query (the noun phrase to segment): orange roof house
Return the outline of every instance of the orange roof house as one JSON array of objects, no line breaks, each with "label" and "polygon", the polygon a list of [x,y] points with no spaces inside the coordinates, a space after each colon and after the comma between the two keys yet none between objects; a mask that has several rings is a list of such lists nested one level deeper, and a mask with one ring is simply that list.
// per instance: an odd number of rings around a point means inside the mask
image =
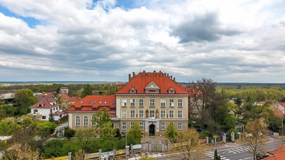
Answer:
[{"label": "orange roof house", "polygon": [[69,109],[68,108],[68,112],[95,112],[99,110],[103,110],[106,109],[112,117],[115,116],[116,108],[116,103],[115,96],[113,95],[89,95],[78,101]]},{"label": "orange roof house", "polygon": [[172,93],[179,94],[189,94],[181,84],[175,82],[175,78],[167,74],[160,71],[161,72],[148,72],[142,71],[144,72],[140,72],[136,76],[134,72],[132,77],[129,73],[129,82],[125,85],[123,86],[121,90],[116,93],[117,95],[120,94],[127,94],[131,93],[142,94],[152,94],[152,92],[147,92],[146,88],[155,88],[159,90],[159,94],[170,94],[168,93],[174,94]]},{"label": "orange roof house", "polygon": [[284,145],[280,147],[275,150],[269,152],[267,152],[271,154],[271,156],[264,159],[265,160],[285,160],[285,145]]}]

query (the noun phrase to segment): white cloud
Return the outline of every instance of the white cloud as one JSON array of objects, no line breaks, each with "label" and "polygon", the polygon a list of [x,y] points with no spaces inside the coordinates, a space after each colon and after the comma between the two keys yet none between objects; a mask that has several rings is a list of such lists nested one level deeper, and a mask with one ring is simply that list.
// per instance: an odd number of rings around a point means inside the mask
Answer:
[{"label": "white cloud", "polygon": [[[31,17],[44,22],[32,28],[22,19],[8,16],[0,13],[0,66],[10,68],[14,74],[18,73],[17,69],[26,70],[28,74],[33,71],[43,73],[47,72],[56,75],[54,79],[75,78],[65,80],[122,80],[126,80],[128,72],[147,70],[160,70],[173,74],[178,80],[188,82],[205,77],[220,81],[240,81],[259,82],[264,80],[259,77],[265,76],[264,81],[280,82],[282,81],[277,74],[284,74],[285,62],[284,55],[285,43],[284,6],[282,0],[271,1],[263,0],[239,1],[217,0],[213,1],[203,0],[194,0],[176,1],[172,0],[136,1],[136,8],[125,9],[117,7],[115,0],[105,0],[94,2],[90,0],[71,1],[67,0],[53,0],[47,1],[25,0],[19,1],[1,0],[0,5],[23,17]],[[4,67],[1,72],[5,77]],[[29,79],[28,75],[22,79]]]}]

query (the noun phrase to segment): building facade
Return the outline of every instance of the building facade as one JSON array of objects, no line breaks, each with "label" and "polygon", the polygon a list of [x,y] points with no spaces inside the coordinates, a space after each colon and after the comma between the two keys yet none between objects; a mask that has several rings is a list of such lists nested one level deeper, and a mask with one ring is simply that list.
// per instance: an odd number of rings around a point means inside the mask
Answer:
[{"label": "building facade", "polygon": [[135,75],[133,72],[133,76],[129,75],[129,81],[121,90],[117,92],[116,97],[116,115],[120,122],[120,131],[124,133],[131,129],[136,121],[138,122],[141,128],[146,134],[151,136],[163,134],[162,133],[172,121],[178,130],[184,130],[188,128],[188,94],[184,87],[175,81],[175,78],[164,73],[160,72],[142,72]]},{"label": "building facade", "polygon": [[32,106],[31,107],[31,113],[32,115],[36,115],[41,117],[41,120],[48,120],[52,119],[56,121],[57,121],[64,116],[64,114],[59,108],[59,104],[56,103],[55,99],[51,98],[43,97],[45,98],[43,98]]},{"label": "building facade", "polygon": [[[85,97],[79,101],[76,102],[72,107],[68,109],[69,121],[69,127],[74,129],[84,127],[91,127],[95,125],[92,122],[93,117],[96,112],[102,110],[106,109],[108,112],[111,118],[115,117],[116,110],[115,103],[115,96],[113,95],[107,96],[95,95],[91,95]],[[115,127],[119,125],[118,123],[113,122]]]},{"label": "building facade", "polygon": [[69,118],[69,127],[74,128],[85,127],[92,126],[91,119],[95,112],[100,108],[104,108],[108,110],[115,128],[119,128],[123,134],[129,131],[134,126],[134,122],[138,122],[138,123],[145,134],[150,136],[161,135],[170,123],[173,122],[174,126],[179,130],[184,130],[188,129],[188,93],[182,85],[176,82],[174,77],[162,72],[146,72],[144,71],[137,74],[129,75],[129,81],[124,85],[121,88],[114,96],[88,96],[84,98],[79,102],[75,103],[75,105],[68,110]]}]

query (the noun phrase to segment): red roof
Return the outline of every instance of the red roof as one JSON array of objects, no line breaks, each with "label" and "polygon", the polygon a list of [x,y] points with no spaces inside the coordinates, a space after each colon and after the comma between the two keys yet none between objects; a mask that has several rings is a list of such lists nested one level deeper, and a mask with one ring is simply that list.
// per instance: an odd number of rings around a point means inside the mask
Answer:
[{"label": "red roof", "polygon": [[37,109],[43,108],[45,109],[50,108],[59,107],[58,103],[57,105],[55,99],[51,98],[44,97],[43,99],[42,97],[42,99],[32,106],[30,107],[33,108],[39,108]]},{"label": "red roof", "polygon": [[273,151],[268,152],[274,156],[272,156],[268,157],[263,160],[285,160],[285,145],[282,146]]},{"label": "red roof", "polygon": [[166,94],[170,93],[168,92],[171,88],[174,90],[175,94],[188,94],[184,87],[180,84],[171,79],[171,77],[170,77],[164,73],[160,72],[141,72],[139,73],[130,79],[130,80],[127,84],[123,86],[121,90],[116,93],[119,94],[129,94],[131,89],[135,89],[136,90],[136,94],[146,94],[145,89],[148,85],[152,82],[159,87],[159,94]]},{"label": "red roof", "polygon": [[281,106],[285,108],[285,102],[279,102],[277,103],[281,105]]},{"label": "red roof", "polygon": [[96,112],[97,110],[101,110],[105,109],[108,110],[109,114],[112,116],[114,116],[116,111],[116,100],[114,95],[90,95],[85,97],[81,100],[76,102],[72,107],[68,109],[68,112]]},{"label": "red roof", "polygon": [[81,98],[77,97],[70,97],[68,100],[68,102],[73,103],[75,103],[81,100]]}]

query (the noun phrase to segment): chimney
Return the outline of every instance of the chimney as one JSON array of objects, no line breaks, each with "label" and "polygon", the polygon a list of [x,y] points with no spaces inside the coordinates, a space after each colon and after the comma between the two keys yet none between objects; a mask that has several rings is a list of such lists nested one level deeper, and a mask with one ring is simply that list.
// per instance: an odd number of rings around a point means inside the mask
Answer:
[{"label": "chimney", "polygon": [[173,81],[175,81],[175,77],[173,77]]},{"label": "chimney", "polygon": [[135,72],[133,72],[133,77],[135,77]]},{"label": "chimney", "polygon": [[171,80],[174,80],[172,78],[172,74],[170,77]]},{"label": "chimney", "polygon": [[154,70],[154,73],[156,73],[156,70]]},{"label": "chimney", "polygon": [[131,74],[128,74],[129,78],[129,82],[130,81],[132,77],[131,78]]}]

